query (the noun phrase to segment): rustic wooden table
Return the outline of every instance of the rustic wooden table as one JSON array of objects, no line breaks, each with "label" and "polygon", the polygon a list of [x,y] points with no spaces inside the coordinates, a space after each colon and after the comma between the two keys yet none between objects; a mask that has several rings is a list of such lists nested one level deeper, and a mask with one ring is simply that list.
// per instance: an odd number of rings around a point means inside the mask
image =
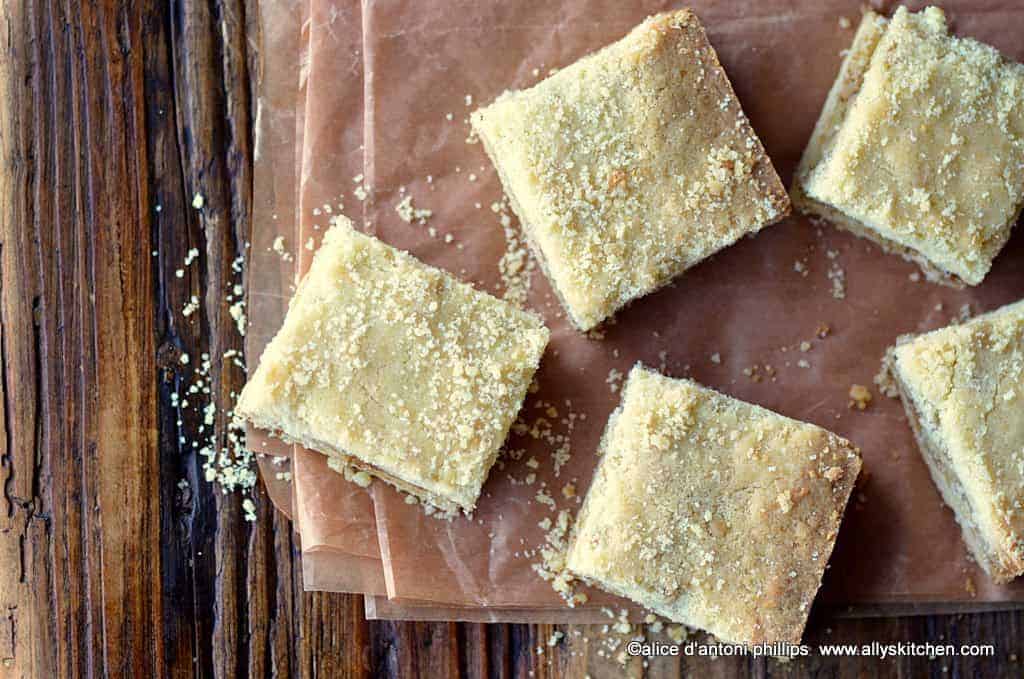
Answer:
[{"label": "rustic wooden table", "polygon": [[[243,0],[88,0],[0,0],[0,235],[3,406],[0,417],[0,677],[285,676],[507,677],[640,676],[646,670],[637,662],[623,669],[601,657],[600,631],[568,630],[563,642],[539,655],[552,626],[366,622],[360,597],[302,592],[299,557],[290,524],[261,496],[256,523],[245,522],[238,495],[223,495],[204,482],[194,449],[179,443],[171,394],[181,377],[180,353],[213,355],[210,387],[222,402],[243,383],[242,371],[217,357],[240,344],[222,292],[238,280],[230,266],[250,230],[253,84],[259,40],[253,8]],[[649,676],[1022,676],[1024,612],[849,620],[818,610],[809,627],[807,641],[992,641],[995,657],[879,660],[813,658],[787,663],[761,659],[656,660],[646,671]],[[181,308],[192,294],[200,298],[198,321],[183,322]],[[175,275],[186,250],[195,247],[200,259],[182,278]],[[201,213],[190,208],[193,187],[202,186],[207,206]],[[182,478],[193,480],[194,493],[177,487]]]}]

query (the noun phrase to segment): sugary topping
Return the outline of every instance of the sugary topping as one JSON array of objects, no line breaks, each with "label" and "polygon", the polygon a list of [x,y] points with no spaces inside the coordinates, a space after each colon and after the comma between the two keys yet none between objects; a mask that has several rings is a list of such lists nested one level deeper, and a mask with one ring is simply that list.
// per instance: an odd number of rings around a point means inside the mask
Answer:
[{"label": "sugary topping", "polygon": [[395,478],[469,510],[523,400],[549,335],[538,318],[460,282],[372,238],[356,233],[345,218],[335,218],[290,306],[284,325],[262,356],[259,367],[242,394],[237,410],[259,426],[274,429],[308,446],[325,452],[352,456]]},{"label": "sugary topping", "polygon": [[500,172],[505,188],[574,322],[584,331],[594,326],[624,304],[663,285],[679,273],[742,236],[775,221],[788,212],[788,198],[747,120],[724,72],[696,17],[686,10],[651,17],[618,42],[578,62],[529,89],[503,95],[495,103],[474,113],[471,119]]},{"label": "sugary topping", "polygon": [[577,524],[578,533],[569,556],[569,568],[576,574],[678,622],[699,626],[728,641],[798,641],[832,547],[843,511],[861,464],[857,450],[848,442],[816,426],[802,423],[723,395],[688,380],[671,379],[638,366],[631,371],[620,408],[611,418],[602,443],[603,457]]},{"label": "sugary topping", "polygon": [[971,284],[978,284],[990,269],[993,258],[1004,245],[1024,199],[1024,65],[1006,62],[994,49],[973,40],[949,36],[942,11],[932,7],[914,15],[901,6],[884,29],[875,28],[884,20],[868,12],[864,25],[881,34],[876,43],[862,39],[870,60],[851,102],[838,104],[845,113],[838,120],[821,158],[802,184],[810,197],[835,208],[885,239],[920,253],[936,267]]},{"label": "sugary topping", "polygon": [[964,323],[936,330],[903,342],[893,350],[897,378],[912,401],[921,430],[949,458],[952,471],[968,496],[972,517],[961,517],[977,525],[993,550],[1017,574],[1024,572],[1024,300]]}]

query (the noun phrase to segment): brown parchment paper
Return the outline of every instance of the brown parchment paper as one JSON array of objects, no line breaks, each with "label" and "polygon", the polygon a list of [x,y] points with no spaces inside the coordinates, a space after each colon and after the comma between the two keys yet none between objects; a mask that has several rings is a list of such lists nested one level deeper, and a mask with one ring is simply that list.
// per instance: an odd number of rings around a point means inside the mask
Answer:
[{"label": "brown parchment paper", "polygon": [[[305,102],[304,63],[307,57],[308,37],[304,30],[309,11],[309,0],[276,0],[259,4],[259,22],[263,53],[258,74],[254,142],[253,210],[246,275],[246,324],[245,350],[253,369],[256,360],[282,323],[296,278],[296,262],[282,258],[272,250],[276,237],[295,238],[298,232],[298,189]],[[291,485],[277,474],[289,471],[292,446],[254,427],[246,426],[247,447],[257,452],[257,460],[268,496],[277,508],[290,518],[294,516]]]},{"label": "brown parchment paper", "polygon": [[304,588],[309,589],[376,594],[386,594],[384,575],[376,534],[376,524],[372,504],[365,489],[347,481],[339,474],[328,467],[326,456],[299,448],[293,460],[293,477],[296,493],[296,524],[302,537]]},{"label": "brown parchment paper", "polygon": [[[966,305],[977,312],[1024,296],[1024,245],[1019,229],[982,286],[960,292],[913,280],[916,268],[846,234],[795,216],[742,242],[683,275],[673,287],[638,301],[606,327],[604,340],[590,339],[571,330],[542,275],[534,274],[528,305],[546,317],[553,339],[539,373],[540,391],[527,401],[522,418],[531,427],[550,404],[560,413],[548,421],[570,441],[572,457],[554,478],[551,444],[524,434],[512,435],[507,448],[527,451],[518,461],[507,457],[493,470],[474,518],[446,522],[426,517],[383,483],[372,485],[373,506],[340,499],[332,519],[296,508],[304,544],[318,522],[337,522],[322,539],[345,553],[372,552],[364,527],[374,508],[387,592],[405,612],[432,601],[428,615],[462,606],[489,606],[495,609],[558,608],[560,601],[532,570],[544,532],[536,524],[555,512],[534,498],[543,486],[561,509],[579,506],[559,493],[564,483],[575,482],[582,498],[594,466],[596,441],[619,397],[608,385],[611,369],[625,373],[637,360],[837,432],[862,446],[866,473],[847,514],[819,599],[822,603],[919,605],[1024,601],[1024,586],[995,587],[968,559],[955,522],[929,480],[898,402],[881,397],[871,383],[882,354],[898,335],[945,325]],[[329,165],[354,153],[344,84],[357,76],[339,65],[321,81],[335,92],[307,99],[306,148],[325,165],[304,165],[304,186],[317,186],[324,196],[346,192],[345,211],[382,239],[491,292],[503,292],[497,265],[505,246],[503,232],[489,206],[500,197],[500,185],[479,144],[468,144],[468,112],[510,87],[523,87],[622,35],[646,15],[677,5],[653,2],[495,2],[387,0],[365,4],[361,23],[364,111],[360,126],[367,200],[353,205],[351,165]],[[860,17],[858,2],[694,2],[748,115],[787,184]],[[1024,58],[1016,30],[1024,24],[1024,8],[982,1],[943,4],[957,31],[991,43],[1014,59]],[[426,227],[403,222],[393,209],[405,194],[434,213]],[[872,386],[874,400],[867,411],[849,410],[847,392],[853,383]],[[310,477],[311,494],[330,500],[336,477]],[[745,370],[771,364],[775,377],[754,382]],[[540,461],[535,484],[525,484],[530,456]],[[578,415],[571,433],[563,420],[570,412]],[[815,334],[823,323],[831,329],[823,340]],[[594,592],[591,606],[609,600]],[[833,296],[839,279],[846,297]],[[325,132],[311,143],[312,129]],[[300,496],[307,481],[296,480]]]},{"label": "brown parchment paper", "polygon": [[[362,11],[359,3],[312,0],[309,5],[309,55],[306,66],[305,117],[299,152],[301,158],[298,199],[299,231],[294,242],[286,245],[286,251],[295,253],[299,271],[305,273],[331,216],[343,212],[358,223],[362,221],[362,205],[354,189],[362,184],[353,180],[363,173],[363,90]],[[327,466],[324,455],[295,447],[293,480],[296,492],[296,526],[302,537],[304,589],[381,594],[386,593],[372,499],[366,490],[348,482]]]}]

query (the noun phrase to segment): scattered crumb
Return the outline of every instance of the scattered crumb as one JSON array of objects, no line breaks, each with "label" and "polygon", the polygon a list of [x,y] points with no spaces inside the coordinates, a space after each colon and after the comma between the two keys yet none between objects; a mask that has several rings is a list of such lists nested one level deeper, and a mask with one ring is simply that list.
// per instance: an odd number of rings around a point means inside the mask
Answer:
[{"label": "scattered crumb", "polygon": [[505,237],[505,249],[499,261],[498,266],[504,289],[502,298],[521,307],[525,306],[531,286],[533,273],[536,267],[536,263],[524,241],[521,233],[513,225],[513,220],[510,214],[507,198],[503,197],[501,201],[492,204],[491,209],[497,216]]},{"label": "scattered crumb", "polygon": [[256,520],[255,505],[252,499],[247,497],[242,500],[242,508],[245,515],[244,517],[246,521],[253,522]]},{"label": "scattered crumb", "polygon": [[850,400],[848,404],[849,409],[856,408],[863,411],[868,407],[872,400],[872,394],[868,388],[859,384],[853,384],[849,390],[849,396]]},{"label": "scattered crumb", "polygon": [[622,372],[612,367],[609,372],[606,381],[612,393],[616,393],[620,388],[624,375]]},{"label": "scattered crumb", "polygon": [[716,352],[710,355],[710,360],[712,363],[717,365],[722,363],[722,359],[720,353]]},{"label": "scattered crumb", "polygon": [[397,204],[395,209],[401,219],[407,223],[411,223],[415,221],[422,225],[432,216],[432,210],[424,208],[417,208],[412,205],[412,195],[407,195]]},{"label": "scattered crumb", "polygon": [[766,363],[763,365],[755,364],[747,368],[743,368],[743,373],[753,381],[753,382],[758,383],[767,377],[768,379],[775,380],[776,370],[772,365]]},{"label": "scattered crumb", "polygon": [[845,299],[846,295],[846,273],[838,261],[838,252],[834,250],[828,250],[826,254],[830,261],[830,265],[827,274],[827,278],[831,282],[833,299]]},{"label": "scattered crumb", "polygon": [[205,201],[204,196],[199,193],[195,193],[192,202],[192,207],[198,210],[204,207]]},{"label": "scattered crumb", "polygon": [[285,248],[285,242],[283,236],[279,235],[273,241],[270,249],[279,255],[283,261],[292,261],[293,257]]},{"label": "scattered crumb", "polygon": [[245,305],[244,292],[242,286],[236,284],[226,296],[226,300],[229,305],[228,310],[230,315],[235,322],[239,335],[244,337],[246,333],[246,325],[247,319],[245,311]]},{"label": "scattered crumb", "polygon": [[185,317],[189,317],[199,309],[199,298],[193,294],[183,308],[182,312]]},{"label": "scattered crumb", "polygon": [[879,371],[874,377],[873,382],[878,388],[881,394],[889,398],[897,398],[899,394],[895,381],[889,371],[887,366],[884,361]]},{"label": "scattered crumb", "polygon": [[850,19],[845,16],[840,16],[838,19],[838,24],[841,29],[845,30],[851,28],[851,23]]},{"label": "scattered crumb", "polygon": [[[255,505],[249,494],[259,478],[254,463],[254,453],[246,448],[243,422],[234,416],[232,407],[220,408],[213,398],[210,375],[213,361],[209,353],[202,353],[196,362],[189,353],[182,352],[177,361],[183,368],[175,389],[170,394],[171,405],[179,415],[176,420],[178,444],[189,447],[201,457],[204,477],[207,482],[217,483],[223,495],[237,491],[243,493],[242,507],[247,521],[256,520]],[[240,335],[244,335],[245,318],[242,284],[233,284],[225,298]],[[243,353],[237,349],[227,349],[221,354],[219,366],[232,366],[244,371]],[[201,307],[199,296],[191,295],[182,310],[183,316],[188,317],[198,312]],[[194,430],[186,431],[185,411],[190,411],[199,416]],[[245,261],[243,253],[232,261],[231,268],[234,273],[242,274]],[[190,248],[185,257],[185,268],[197,260],[200,254],[198,248]],[[221,412],[226,419],[226,425],[219,432],[217,426],[217,414]],[[203,197],[197,193],[192,205],[199,209],[203,204]],[[176,269],[175,277],[184,278],[184,269]],[[238,394],[232,393],[230,398],[234,399]],[[191,376],[184,371],[191,369]]]},{"label": "scattered crumb", "polygon": [[540,549],[541,561],[532,565],[533,570],[546,581],[551,583],[552,587],[566,602],[571,607],[587,602],[587,597],[583,592],[575,593],[573,585],[575,578],[567,569],[565,564],[569,543],[568,539],[570,524],[570,516],[568,510],[561,510],[558,514],[554,524],[545,524],[550,526],[545,535],[545,544]]}]

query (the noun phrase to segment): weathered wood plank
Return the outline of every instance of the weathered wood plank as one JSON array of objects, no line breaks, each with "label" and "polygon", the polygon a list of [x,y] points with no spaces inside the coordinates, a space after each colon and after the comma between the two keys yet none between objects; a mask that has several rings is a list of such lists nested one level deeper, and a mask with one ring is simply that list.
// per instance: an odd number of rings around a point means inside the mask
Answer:
[{"label": "weathered wood plank", "polygon": [[[174,229],[195,235],[199,267],[189,271],[189,294],[201,299],[201,313],[193,315],[199,334],[190,338],[186,350],[209,358],[208,384],[212,401],[217,405],[212,438],[201,442],[217,451],[229,447],[229,407],[244,381],[244,374],[223,356],[227,350],[242,350],[242,339],[228,310],[227,293],[244,282],[230,264],[245,253],[251,203],[251,160],[250,105],[245,14],[242,2],[171,2],[169,16],[176,148],[180,164],[178,212],[166,239],[174,239]],[[254,552],[265,555],[268,536],[245,525],[239,494],[223,495],[202,481],[201,460],[194,451],[181,446],[196,493],[191,535],[194,554],[191,575],[197,590],[192,615],[201,664],[217,677],[238,677],[250,670],[263,675],[268,650],[265,624],[269,611],[266,561],[255,557],[251,572],[247,565]],[[168,295],[170,313],[180,316],[183,301],[174,293]],[[190,440],[197,436],[199,424],[186,417]],[[248,616],[250,605],[257,617]],[[176,286],[169,280],[168,291]]]},{"label": "weathered wood plank", "polygon": [[298,622],[297,639],[299,659],[295,676],[310,677],[357,677],[382,676],[376,661],[371,652],[371,645],[366,636],[366,626],[360,597],[320,593],[303,593],[301,597],[301,615]]},{"label": "weathered wood plank", "polygon": [[136,8],[121,4],[75,6],[57,1],[3,4],[4,75],[3,174],[3,314],[5,419],[6,423],[4,561],[12,539],[18,542],[18,557],[0,570],[12,648],[11,676],[86,676],[98,672],[121,675],[135,669],[158,677],[162,637],[141,633],[158,627],[160,617],[158,476],[148,472],[156,468],[152,270],[148,253],[145,146],[142,112],[141,26]]},{"label": "weathered wood plank", "polygon": [[37,183],[35,98],[37,51],[31,35],[31,10],[24,3],[0,1],[0,194],[0,327],[3,397],[3,437],[0,450],[0,654],[0,674],[12,677],[52,676],[56,662],[52,650],[54,631],[49,617],[39,614],[52,603],[53,588],[49,554],[48,519],[44,513],[43,496],[49,496],[48,471],[38,455],[42,401],[40,329],[34,316],[41,302],[38,270],[31,226],[37,219],[33,197]]}]

